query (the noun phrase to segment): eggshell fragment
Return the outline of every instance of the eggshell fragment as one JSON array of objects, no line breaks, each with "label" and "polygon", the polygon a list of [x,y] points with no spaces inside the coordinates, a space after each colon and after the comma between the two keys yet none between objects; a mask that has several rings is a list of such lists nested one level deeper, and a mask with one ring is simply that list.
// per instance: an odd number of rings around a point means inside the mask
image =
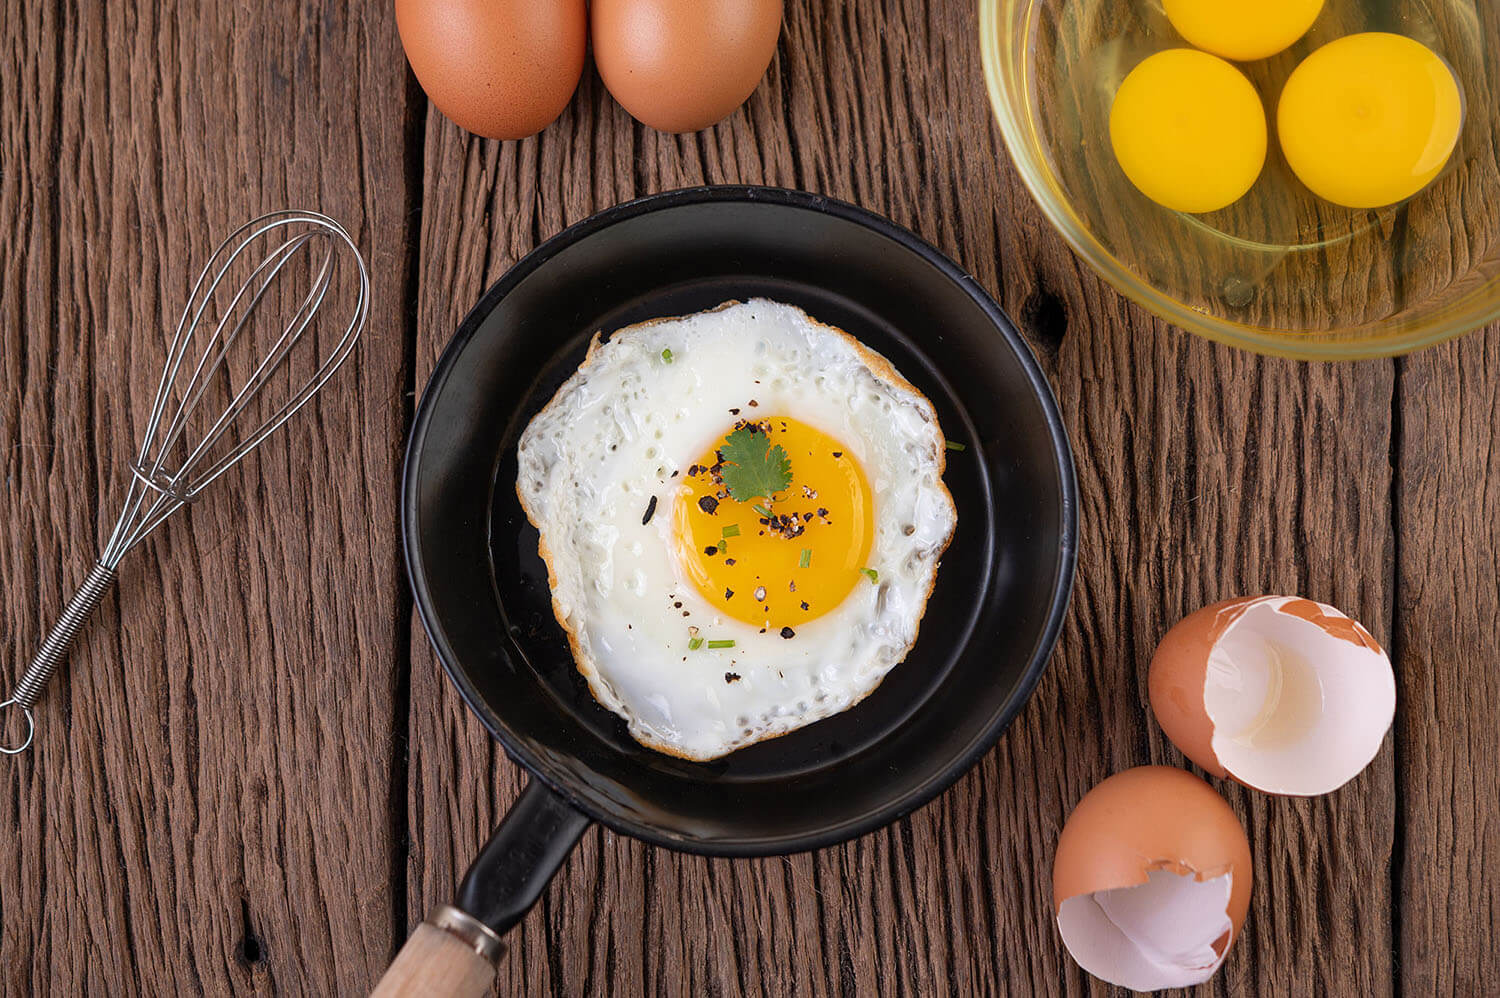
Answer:
[{"label": "eggshell fragment", "polygon": [[755,91],[775,52],[783,15],[783,0],[591,0],[590,17],[595,63],[609,92],[637,120],[660,131],[680,133],[705,129],[733,113]]},{"label": "eggshell fragment", "polygon": [[1154,765],[1127,770],[1101,782],[1080,801],[1063,827],[1052,868],[1057,924],[1067,950],[1085,971],[1107,982],[1141,991],[1190,986],[1208,980],[1222,963],[1247,914],[1251,885],[1251,856],[1243,828],[1229,805],[1205,782],[1182,770]]},{"label": "eggshell fragment", "polygon": [[1189,759],[1217,777],[1228,777],[1265,792],[1303,797],[1331,792],[1357,775],[1375,756],[1395,714],[1395,684],[1390,659],[1366,629],[1333,607],[1297,597],[1269,596],[1231,600],[1204,607],[1170,629],[1152,659],[1149,676],[1150,706],[1166,734]]},{"label": "eggshell fragment", "polygon": [[396,0],[397,27],[410,65],[428,97],[446,117],[475,134],[496,139],[519,139],[539,132],[558,117],[570,101],[580,79],[585,57],[588,17],[584,0]]}]

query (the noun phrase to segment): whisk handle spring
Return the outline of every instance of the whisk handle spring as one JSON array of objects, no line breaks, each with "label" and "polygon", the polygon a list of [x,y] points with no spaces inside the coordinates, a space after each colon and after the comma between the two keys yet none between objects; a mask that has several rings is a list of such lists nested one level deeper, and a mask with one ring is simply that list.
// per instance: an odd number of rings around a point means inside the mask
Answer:
[{"label": "whisk handle spring", "polygon": [[34,721],[32,708],[48,681],[66,658],[79,632],[96,611],[116,581],[116,569],[101,562],[95,565],[73,596],[68,601],[57,622],[44,640],[9,698],[0,704],[0,718],[5,710],[15,708],[23,713],[26,724],[24,740],[17,746],[0,745],[0,754],[16,754],[28,748],[34,737]]}]

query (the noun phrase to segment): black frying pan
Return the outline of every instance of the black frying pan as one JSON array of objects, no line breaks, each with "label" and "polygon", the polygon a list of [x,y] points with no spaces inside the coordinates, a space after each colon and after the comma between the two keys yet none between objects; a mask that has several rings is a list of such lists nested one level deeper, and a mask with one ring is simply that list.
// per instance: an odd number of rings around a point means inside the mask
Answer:
[{"label": "black frying pan", "polygon": [[[807,194],[766,188],[716,187],[677,191],[622,204],[570,228],[532,252],[484,295],[443,353],[418,409],[406,462],[402,508],[407,564],[418,610],[447,672],[472,710],[533,779],[465,877],[455,905],[441,907],[413,936],[377,990],[383,994],[484,991],[504,934],[525,914],[591,821],[673,850],[731,856],[786,853],[827,846],[879,828],[934,798],[989,749],[1029,696],[1049,657],[1065,612],[1075,561],[1075,480],[1066,435],[1048,384],[1007,316],[962,269],[908,232],[857,207]],[[960,519],[912,652],[870,697],[847,712],[706,764],[678,760],[639,746],[619,719],[596,703],[578,674],[551,609],[546,570],[515,493],[515,443],[520,432],[582,360],[590,336],[650,318],[685,314],[755,295],[792,303],[880,351],[935,404],[945,435],[967,449],[951,453],[946,476]]]}]

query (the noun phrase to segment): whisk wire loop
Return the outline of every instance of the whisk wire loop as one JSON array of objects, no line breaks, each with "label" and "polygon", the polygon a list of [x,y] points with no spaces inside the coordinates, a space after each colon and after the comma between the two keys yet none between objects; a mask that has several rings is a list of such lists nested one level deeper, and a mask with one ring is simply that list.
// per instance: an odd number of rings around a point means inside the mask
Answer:
[{"label": "whisk wire loop", "polygon": [[[271,283],[301,247],[319,237],[319,233],[306,233],[284,243],[263,261],[226,307],[184,390],[184,398],[158,447],[158,466],[167,459],[202,396],[211,388],[212,374],[220,369],[234,343],[254,314]],[[211,449],[241,410],[247,398],[267,382],[290,354],[302,332],[311,321],[327,292],[332,276],[333,255],[331,251],[324,258],[312,287],[291,321],[203,439],[184,462],[184,466],[192,466],[199,455]],[[241,311],[233,329],[226,335],[224,329],[252,285],[258,282],[247,306]]]}]

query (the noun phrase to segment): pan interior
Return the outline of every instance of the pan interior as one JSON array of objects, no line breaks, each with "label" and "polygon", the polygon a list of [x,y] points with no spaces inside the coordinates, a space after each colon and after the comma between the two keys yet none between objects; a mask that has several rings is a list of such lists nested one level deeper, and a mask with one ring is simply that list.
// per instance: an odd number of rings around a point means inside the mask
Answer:
[{"label": "pan interior", "polygon": [[[880,824],[921,803],[956,777],[994,737],[1029,692],[1049,652],[1071,571],[1070,469],[1045,384],[986,304],[918,244],[849,217],[791,201],[658,199],[659,205],[565,234],[519,266],[479,304],[441,363],[422,407],[408,471],[408,543],[419,607],[448,669],[476,712],[515,756],[591,814],[626,832],[682,848],[725,853],[784,851],[836,841]],[[968,448],[950,455],[946,480],[959,512],[958,531],[941,567],[916,646],[866,700],[842,714],[705,764],[674,759],[637,745],[619,718],[597,704],[577,671],[551,608],[546,569],[515,494],[515,442],[523,428],[581,362],[592,333],[756,296],[787,302],[844,329],[884,355],[935,404],[945,435]]]}]

